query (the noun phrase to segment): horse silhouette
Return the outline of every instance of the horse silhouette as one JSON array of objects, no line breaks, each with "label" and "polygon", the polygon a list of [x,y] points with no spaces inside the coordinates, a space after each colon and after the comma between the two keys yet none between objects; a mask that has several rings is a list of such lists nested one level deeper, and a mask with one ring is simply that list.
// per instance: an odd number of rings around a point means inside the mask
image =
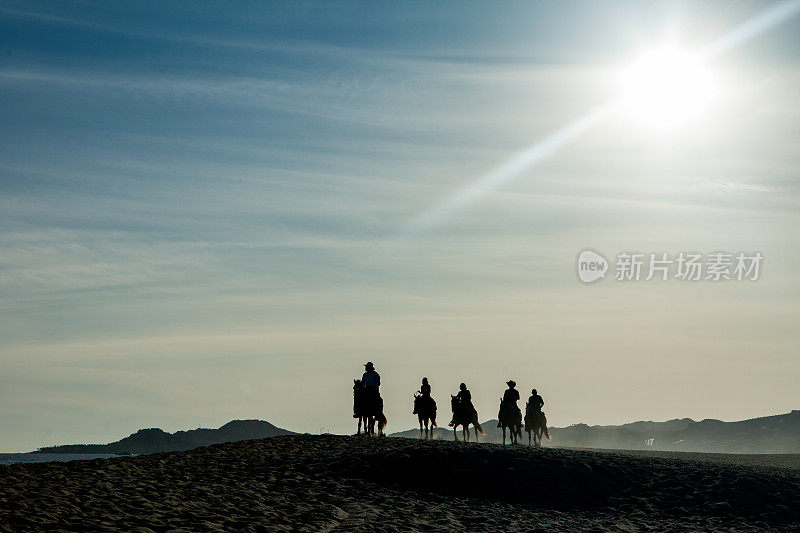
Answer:
[{"label": "horse silhouette", "polygon": [[529,439],[529,447],[531,444],[531,440],[533,436],[533,446],[537,447],[541,447],[542,443],[542,437],[545,436],[550,440],[549,433],[547,429],[547,421],[544,412],[536,410],[530,409],[526,406],[525,425],[525,430],[527,431]]},{"label": "horse silhouette", "polygon": [[364,433],[367,435],[375,435],[375,426],[377,421],[378,429],[378,436],[383,436],[383,430],[389,422],[383,412],[383,401],[379,393],[370,391],[363,387],[361,379],[354,379],[353,392],[354,390],[354,418],[358,418],[358,424],[357,435],[361,435],[362,422],[364,426]]},{"label": "horse silhouette", "polygon": [[469,442],[469,425],[472,424],[475,434],[475,440],[477,443],[479,432],[485,435],[478,421],[478,415],[473,406],[470,410],[471,405],[463,405],[457,396],[451,395],[451,408],[453,415],[453,428],[455,441],[458,441],[456,427],[461,426],[464,440]]},{"label": "horse silhouette", "polygon": [[501,398],[499,412],[498,416],[500,425],[501,425],[503,434],[503,443],[505,446],[506,440],[506,428],[509,428],[510,432],[510,439],[512,444],[516,444],[518,438],[522,438],[522,415],[520,410],[516,405],[512,404],[506,405]]},{"label": "horse silhouette", "polygon": [[[436,404],[432,397],[417,393],[414,396],[414,413],[417,414],[420,426],[420,439],[430,439],[433,435],[433,429],[437,427],[436,420],[436,415],[437,409]],[[424,433],[423,430],[423,423],[424,425]]]}]

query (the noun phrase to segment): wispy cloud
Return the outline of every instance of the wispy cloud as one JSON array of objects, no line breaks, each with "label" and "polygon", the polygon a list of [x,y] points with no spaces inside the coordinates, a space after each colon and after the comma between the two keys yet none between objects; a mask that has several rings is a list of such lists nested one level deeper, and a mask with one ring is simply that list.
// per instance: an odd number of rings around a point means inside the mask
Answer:
[{"label": "wispy cloud", "polygon": [[[797,223],[797,59],[769,32],[759,39],[763,60],[736,68],[736,55],[727,53],[733,97],[712,121],[668,144],[611,121],[560,147],[512,180],[493,180],[482,199],[414,239],[394,239],[404,227],[525,147],[616,94],[614,70],[645,39],[676,23],[671,11],[646,4],[531,4],[500,10],[448,4],[438,6],[249,4],[234,12],[217,6],[51,3],[0,7],[3,40],[0,56],[0,361],[3,365],[0,450],[28,449],[58,438],[22,423],[22,412],[57,434],[81,430],[108,441],[144,425],[213,425],[235,417],[273,417],[275,422],[305,420],[293,429],[313,430],[346,413],[336,430],[348,431],[349,379],[365,358],[379,361],[387,376],[387,405],[404,405],[422,367],[447,388],[457,367],[482,386],[483,411],[494,409],[494,386],[513,374],[559,386],[553,414],[560,424],[583,420],[580,400],[595,368],[612,381],[643,361],[643,347],[653,345],[661,358],[677,361],[672,378],[696,362],[698,349],[717,362],[745,350],[734,342],[752,334],[763,359],[782,360],[799,339],[791,330],[795,262],[800,252],[791,230]],[[770,275],[751,288],[657,289],[577,286],[571,269],[576,251],[589,245],[610,253],[633,247],[664,251],[707,246],[763,251],[770,259]],[[703,35],[754,15],[753,5],[720,10],[690,5]],[[269,410],[300,385],[332,398],[324,412],[309,404]],[[692,415],[671,411],[666,396],[655,395],[644,418]],[[718,417],[742,408],[719,390]],[[391,417],[400,428],[407,420],[399,407]],[[743,377],[723,365],[729,385]],[[565,378],[581,367],[581,379]]]}]

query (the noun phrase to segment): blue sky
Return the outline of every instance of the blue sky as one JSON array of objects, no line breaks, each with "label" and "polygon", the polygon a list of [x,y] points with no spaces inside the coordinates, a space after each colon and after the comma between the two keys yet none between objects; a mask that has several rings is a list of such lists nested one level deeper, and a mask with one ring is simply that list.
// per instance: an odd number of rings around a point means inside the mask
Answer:
[{"label": "blue sky", "polygon": [[[408,232],[414,221],[523,149],[617,95],[616,74],[642,50],[670,37],[690,48],[704,47],[772,5],[758,2],[423,3],[295,2],[237,3],[11,2],[0,5],[0,427],[0,450],[13,451],[62,442],[110,441],[146,425],[171,430],[220,425],[233,418],[263,418],[298,431],[349,431],[350,381],[370,359],[382,373],[392,431],[412,426],[410,396],[426,374],[441,404],[463,379],[469,382],[482,417],[491,418],[507,377],[543,392],[552,424],[604,423],[689,416],[734,419],[797,409],[798,288],[798,72],[800,16],[792,18],[717,58],[712,67],[724,90],[708,118],[665,137],[612,118],[423,233]],[[580,286],[574,275],[574,256],[586,246],[606,252],[760,251],[766,256],[763,279],[749,284],[657,284]]]}]

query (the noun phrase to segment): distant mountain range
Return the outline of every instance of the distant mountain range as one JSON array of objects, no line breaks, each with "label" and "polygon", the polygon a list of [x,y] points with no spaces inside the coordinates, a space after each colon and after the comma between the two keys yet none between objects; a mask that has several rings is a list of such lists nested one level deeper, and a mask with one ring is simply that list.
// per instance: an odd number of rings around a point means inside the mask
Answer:
[{"label": "distant mountain range", "polygon": [[185,450],[213,444],[296,434],[290,431],[277,427],[265,421],[257,420],[234,420],[216,429],[199,429],[169,433],[157,428],[141,429],[135,433],[118,441],[107,444],[81,444],[65,445],[41,448],[34,453],[56,453],[115,454],[142,454]]},{"label": "distant mountain range", "polygon": [[[615,426],[589,426],[584,423],[562,428],[548,427],[552,440],[545,445],[564,447],[646,450],[683,451],[719,453],[800,453],[800,410],[794,410],[789,413],[734,422],[727,422],[711,419],[696,421],[688,418],[671,420],[663,422],[641,421]],[[502,434],[496,419],[481,423],[488,436],[480,438],[482,442],[502,442]],[[438,428],[433,438],[453,439],[453,433],[451,428]],[[419,438],[419,429],[395,433],[389,436]],[[442,413],[442,419],[445,424],[450,413]],[[523,430],[524,440],[527,444],[527,434]]]},{"label": "distant mountain range", "polygon": [[[718,453],[800,453],[800,410],[794,410],[789,413],[734,422],[709,419],[697,421],[687,418],[661,422],[641,421],[615,426],[592,426],[578,424],[562,428],[549,427],[552,440],[545,445],[564,447],[642,450],[684,451]],[[143,429],[118,441],[107,444],[75,444],[40,448],[35,453],[140,454],[187,450],[205,445],[296,434],[261,420],[234,420],[217,429],[199,429],[169,433],[157,428]],[[481,423],[487,436],[481,436],[481,442],[502,442],[502,434],[495,419]],[[433,437],[437,439],[453,439],[452,428],[438,428]],[[393,437],[419,438],[418,428],[389,435]],[[443,413],[441,418],[445,424],[450,413]],[[524,442],[527,442],[527,434],[523,432]]]}]

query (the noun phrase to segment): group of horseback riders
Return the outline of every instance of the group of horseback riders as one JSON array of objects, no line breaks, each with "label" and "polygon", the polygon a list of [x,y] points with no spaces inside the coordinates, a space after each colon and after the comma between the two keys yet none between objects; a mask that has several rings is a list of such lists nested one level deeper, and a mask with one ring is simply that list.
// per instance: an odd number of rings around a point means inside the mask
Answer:
[{"label": "group of horseback riders", "polygon": [[[510,429],[511,442],[516,443],[521,436],[523,418],[517,403],[520,399],[520,395],[513,380],[510,380],[506,383],[508,387],[502,398],[498,415],[498,427],[503,427],[503,443],[505,443],[506,427]],[[532,436],[536,446],[541,445],[542,436],[550,437],[547,428],[546,416],[542,410],[545,402],[536,389],[532,389],[531,394],[526,404],[526,410],[524,420],[524,426],[528,434],[530,444]]]},{"label": "group of horseback riders", "polygon": [[[374,435],[376,421],[378,426],[378,434],[381,435],[387,422],[383,409],[383,402],[379,394],[380,378],[372,362],[366,362],[365,371],[360,380],[354,380],[354,418],[359,418],[358,433],[360,434],[363,421],[365,433]],[[465,383],[461,383],[457,395],[451,395],[451,408],[453,416],[448,426],[453,427],[455,439],[459,440],[455,429],[460,425],[465,440],[469,440],[468,426],[473,425],[477,442],[479,432],[485,435],[478,421],[478,414],[472,402],[472,396]],[[511,443],[517,443],[517,437],[521,437],[523,417],[517,402],[521,399],[514,380],[509,380],[501,401],[498,416],[498,427],[503,429],[503,444],[506,440],[506,427],[510,430]],[[413,413],[418,415],[420,426],[420,438],[432,438],[433,428],[438,427],[436,420],[437,405],[431,394],[431,386],[427,378],[423,376],[420,388],[414,395]],[[543,435],[550,439],[547,429],[547,421],[543,411],[544,401],[534,388],[527,402],[524,423],[531,444],[532,437],[535,445],[540,446]]]}]

